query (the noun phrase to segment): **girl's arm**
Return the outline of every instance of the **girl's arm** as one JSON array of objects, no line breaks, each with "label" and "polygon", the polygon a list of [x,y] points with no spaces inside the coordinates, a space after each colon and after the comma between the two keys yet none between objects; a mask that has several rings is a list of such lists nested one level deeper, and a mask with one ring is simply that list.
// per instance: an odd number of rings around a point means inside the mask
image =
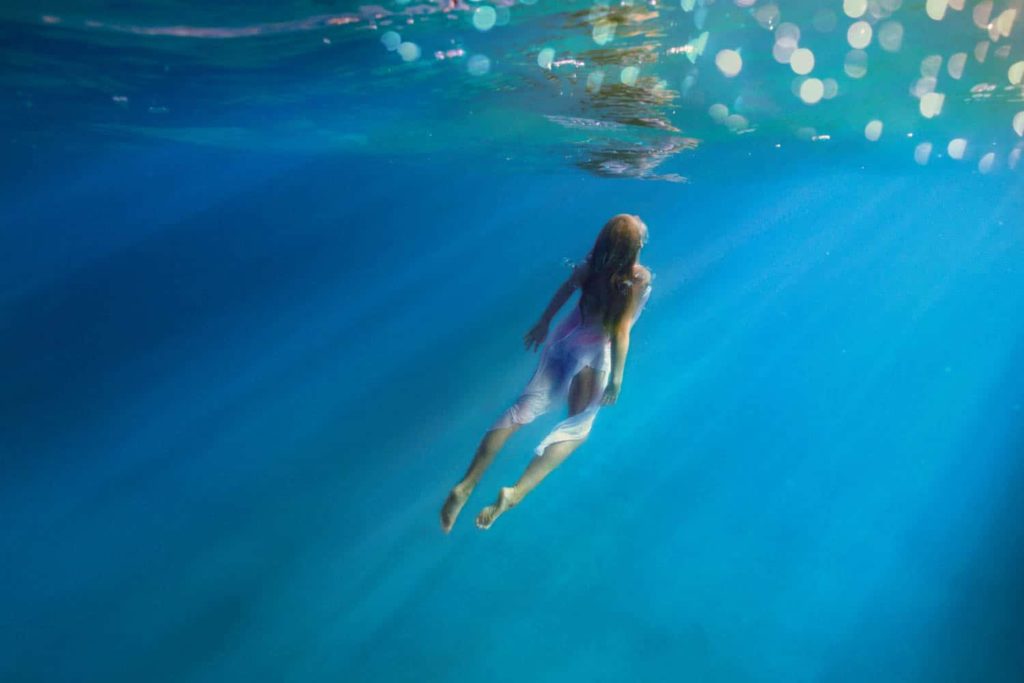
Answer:
[{"label": "girl's arm", "polygon": [[585,276],[586,262],[581,265],[575,267],[569,277],[558,288],[538,321],[524,336],[525,345],[528,350],[533,345],[535,350],[540,347],[547,334],[550,322],[580,284]]},{"label": "girl's arm", "polygon": [[611,343],[612,366],[609,381],[602,399],[603,404],[610,405],[615,403],[621,390],[623,379],[625,362],[628,354],[630,339],[630,332],[635,314],[643,294],[650,282],[650,273],[646,269],[642,269],[632,288],[630,299],[619,323],[612,336]]}]

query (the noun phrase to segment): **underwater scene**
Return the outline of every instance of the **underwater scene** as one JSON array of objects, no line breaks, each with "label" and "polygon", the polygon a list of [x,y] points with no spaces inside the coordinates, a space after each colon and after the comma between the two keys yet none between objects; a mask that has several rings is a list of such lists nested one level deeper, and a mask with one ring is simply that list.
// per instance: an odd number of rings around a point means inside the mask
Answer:
[{"label": "underwater scene", "polygon": [[0,7],[0,675],[3,683],[442,682],[1024,682],[1024,0],[327,0],[7,0]]}]

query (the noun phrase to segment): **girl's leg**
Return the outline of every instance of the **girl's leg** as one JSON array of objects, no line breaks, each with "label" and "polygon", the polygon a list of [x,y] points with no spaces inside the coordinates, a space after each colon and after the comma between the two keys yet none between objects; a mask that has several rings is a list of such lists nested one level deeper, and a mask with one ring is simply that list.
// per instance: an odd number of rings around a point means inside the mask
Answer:
[{"label": "girl's leg", "polygon": [[441,525],[444,532],[449,532],[463,506],[484,473],[491,464],[508,439],[521,425],[514,423],[508,427],[496,428],[487,432],[482,439],[471,463],[462,480],[453,487],[441,510]]},{"label": "girl's leg", "polygon": [[[555,442],[549,445],[541,456],[534,457],[523,474],[515,485],[501,488],[498,498],[494,504],[483,509],[478,516],[476,522],[479,528],[486,529],[506,510],[516,505],[575,450],[586,440],[585,438]],[[589,366],[584,368],[573,378],[569,394],[570,417],[583,411],[594,397],[594,393],[602,388],[596,371]]]}]

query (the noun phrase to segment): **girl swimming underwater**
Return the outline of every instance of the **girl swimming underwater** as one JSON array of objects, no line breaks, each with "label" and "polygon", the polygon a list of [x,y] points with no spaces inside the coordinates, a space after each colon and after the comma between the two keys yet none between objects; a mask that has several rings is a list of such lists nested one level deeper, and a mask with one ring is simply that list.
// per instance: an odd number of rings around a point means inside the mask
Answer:
[{"label": "girl swimming underwater", "polygon": [[[569,417],[556,425],[535,449],[535,456],[515,486],[502,487],[495,503],[483,509],[476,518],[477,527],[487,530],[500,515],[518,503],[586,439],[600,406],[614,404],[620,393],[631,328],[640,314],[651,292],[651,273],[637,261],[641,249],[647,240],[647,226],[635,215],[619,214],[610,219],[600,232],[591,251],[555,293],[540,319],[524,336],[526,349],[543,347],[537,370],[516,402],[506,410],[483,436],[472,462],[462,480],[453,487],[441,510],[441,528],[448,533],[471,493],[510,435],[563,400],[568,401]],[[581,292],[578,305],[557,327],[550,340],[544,343],[552,319],[577,287]]]}]

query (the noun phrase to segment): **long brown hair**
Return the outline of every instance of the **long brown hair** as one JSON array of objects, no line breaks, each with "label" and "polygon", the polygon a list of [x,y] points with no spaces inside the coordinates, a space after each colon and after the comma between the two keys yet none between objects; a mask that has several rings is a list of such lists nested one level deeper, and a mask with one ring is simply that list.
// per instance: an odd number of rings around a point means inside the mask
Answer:
[{"label": "long brown hair", "polygon": [[604,329],[610,332],[614,330],[625,312],[634,280],[633,273],[640,251],[647,237],[647,227],[636,215],[620,214],[611,218],[604,226],[596,238],[594,245],[587,257],[585,275],[581,284],[580,312],[595,311],[600,313]]}]

